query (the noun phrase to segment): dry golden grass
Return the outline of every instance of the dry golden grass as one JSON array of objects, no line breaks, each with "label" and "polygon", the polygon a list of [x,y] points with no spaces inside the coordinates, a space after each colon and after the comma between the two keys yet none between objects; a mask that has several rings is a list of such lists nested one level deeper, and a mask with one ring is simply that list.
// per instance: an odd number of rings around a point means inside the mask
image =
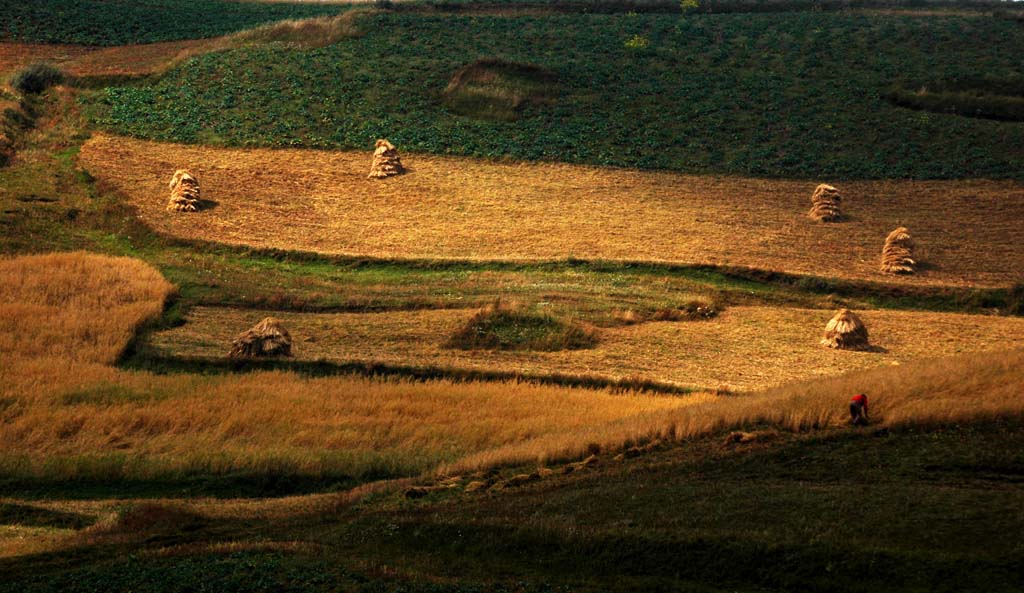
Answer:
[{"label": "dry golden grass", "polygon": [[225,38],[227,44],[238,45],[253,43],[284,42],[303,48],[322,47],[336,43],[343,39],[355,37],[361,34],[355,20],[368,13],[369,9],[355,9],[334,16],[330,16],[280,21],[231,35]]},{"label": "dry golden grass", "polygon": [[8,74],[37,61],[51,62],[73,76],[141,76],[161,72],[184,58],[227,47],[223,38],[191,40],[120,46],[104,48],[74,45],[20,43],[12,42],[0,42],[0,74]]},{"label": "dry golden grass", "polygon": [[[657,439],[682,439],[757,426],[797,431],[841,426],[847,422],[846,404],[851,393],[869,393],[875,426],[914,427],[1024,415],[1024,350],[916,362],[904,367],[887,367],[784,387],[755,395],[717,397],[706,395],[683,398],[621,397],[585,391],[506,385],[450,385],[440,382],[422,385],[343,379],[305,380],[283,373],[265,373],[238,378],[153,377],[138,373],[123,373],[106,367],[65,362],[55,368],[21,360],[19,369],[0,368],[1,383],[9,391],[8,375],[20,382],[47,385],[43,392],[27,398],[26,411],[42,437],[43,451],[29,450],[24,457],[41,455],[37,467],[61,468],[48,457],[65,445],[44,430],[47,424],[67,421],[68,410],[56,404],[53,395],[68,387],[115,383],[146,388],[158,384],[171,395],[166,402],[112,404],[83,412],[76,441],[91,440],[90,453],[113,447],[102,439],[131,415],[139,419],[130,429],[140,431],[139,449],[117,445],[116,452],[155,472],[166,459],[202,453],[190,445],[197,434],[241,441],[248,450],[218,451],[219,470],[233,466],[266,469],[303,467],[300,461],[314,459],[324,446],[369,434],[386,456],[420,458],[444,446],[444,456],[455,460],[424,471],[448,476],[505,464],[543,464],[583,456],[595,446],[610,449]],[[160,507],[217,518],[231,517],[267,520],[330,511],[370,493],[409,484],[400,480],[371,483],[340,495],[315,495],[266,500],[211,500],[158,502]],[[0,557],[57,550],[118,536],[124,501],[53,501],[34,505],[99,517],[97,525],[82,532],[20,528],[0,529]],[[414,449],[387,448],[401,441]],[[156,439],[162,446],[150,448],[149,439]],[[6,423],[0,423],[0,436],[6,436]],[[27,447],[14,441],[18,453]],[[280,550],[293,544],[280,541]],[[284,449],[299,457],[289,459]]]},{"label": "dry golden grass", "polygon": [[140,325],[158,316],[173,288],[155,269],[140,261],[128,258],[113,258],[78,252],[0,259],[0,353],[5,357],[55,357],[84,362],[112,363],[118,358]]},{"label": "dry golden grass", "polygon": [[653,397],[517,384],[472,384],[388,382],[349,378],[304,379],[288,373],[264,373],[236,376],[158,376],[72,362],[34,359],[17,361],[0,371],[0,396],[9,404],[0,415],[0,473],[38,477],[152,478],[189,474],[217,474],[240,471],[312,475],[391,476],[414,475],[471,454],[541,436],[582,429],[615,434],[628,418],[680,408],[713,396]]},{"label": "dry golden grass", "polygon": [[[602,329],[599,342],[593,349],[554,352],[466,351],[443,347],[448,338],[462,327],[475,311],[459,310],[325,314],[273,312],[291,331],[297,360],[370,361],[401,365],[427,365],[482,370],[491,369],[537,374],[586,374],[618,379],[633,377],[707,388],[727,387],[736,390],[750,390],[810,378],[929,357],[1024,346],[1024,319],[973,315],[886,311],[857,311],[868,327],[875,352],[836,351],[820,346],[821,333],[835,311],[787,308],[731,307],[713,320],[686,322],[656,322]],[[235,334],[263,318],[269,312],[214,308],[194,308],[184,326],[156,334],[149,340],[158,350],[170,354],[223,358]]]},{"label": "dry golden grass", "polygon": [[15,71],[34,62],[45,61],[62,64],[91,53],[93,49],[83,46],[30,43],[0,42],[0,77],[4,77],[3,83],[6,84],[6,77]]},{"label": "dry golden grass", "polygon": [[[995,286],[1020,282],[1024,258],[1024,185],[1010,181],[883,181],[843,183],[848,221],[825,226],[806,217],[807,199],[816,184],[810,182],[692,176],[558,164],[500,163],[465,158],[407,155],[408,174],[384,181],[364,179],[370,152],[212,148],[159,143],[98,134],[84,146],[79,162],[92,173],[125,193],[154,228],[173,235],[234,244],[382,257],[495,259],[527,260],[575,257],[738,265],[820,276],[878,280],[899,283]],[[889,278],[877,272],[879,239],[899,224],[913,224],[924,269],[912,278]],[[203,182],[205,197],[218,203],[199,217],[178,218],[163,211],[163,179],[178,167],[190,167]]]},{"label": "dry golden grass", "polygon": [[[622,434],[642,435],[641,440],[660,438],[678,440],[736,428],[765,425],[796,431],[845,425],[849,420],[847,403],[853,393],[867,393],[870,397],[873,424],[895,427],[940,425],[955,422],[968,422],[1024,414],[1024,349],[1005,352],[966,355],[952,358],[923,360],[904,367],[887,367],[785,386],[756,395],[709,398],[701,398],[688,407],[626,419],[620,427]],[[598,432],[584,430],[560,433],[555,437],[544,435],[522,442],[472,455],[441,469],[440,473],[454,473],[501,464],[542,462],[551,457],[570,457],[584,454],[588,442],[606,442]]]},{"label": "dry golden grass", "polygon": [[516,384],[471,384],[386,382],[348,378],[304,379],[284,372],[220,377],[156,376],[67,361],[18,361],[0,371],[0,394],[9,402],[0,431],[3,471],[7,475],[46,477],[139,478],[246,471],[311,475],[414,475],[421,472],[458,472],[510,463],[543,463],[580,456],[592,443],[609,449],[653,438],[677,439],[763,423],[790,430],[841,425],[845,419],[847,400],[852,393],[867,392],[872,398],[872,418],[878,423],[897,426],[962,421],[1024,412],[1023,352],[1018,350],[876,369],[781,388],[761,394],[734,396],[695,395],[684,397],[642,396]]}]

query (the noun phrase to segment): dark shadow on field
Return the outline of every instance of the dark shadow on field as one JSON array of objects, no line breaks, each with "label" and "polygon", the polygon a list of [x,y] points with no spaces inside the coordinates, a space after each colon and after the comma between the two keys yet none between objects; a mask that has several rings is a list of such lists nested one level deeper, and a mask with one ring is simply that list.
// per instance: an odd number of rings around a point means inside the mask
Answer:
[{"label": "dark shadow on field", "polygon": [[[222,475],[203,475],[151,480],[114,478],[106,479],[58,479],[0,476],[0,497],[13,497],[38,500],[59,499],[81,500],[90,499],[175,498],[209,497],[214,498],[268,498],[317,493],[346,491],[363,483],[395,477],[390,475],[374,475],[357,478],[342,475],[317,477],[301,475],[238,473]],[[0,504],[0,524],[4,524],[4,507]]]},{"label": "dark shadow on field", "polygon": [[45,527],[69,529],[79,529],[89,526],[95,521],[94,517],[84,515],[76,513],[54,510],[21,503],[7,502],[0,504],[0,525],[15,525],[29,527]]},{"label": "dark shadow on field", "polygon": [[410,523],[398,525],[398,533],[416,533],[416,539],[402,538],[398,545],[380,550],[391,556],[414,560],[428,549],[437,560],[437,569],[443,573],[468,571],[497,574],[537,574],[558,575],[558,583],[600,582],[604,591],[797,591],[812,593],[939,590],[948,591],[1014,591],[1020,583],[1016,564],[1012,559],[951,562],[941,557],[927,557],[917,553],[831,544],[770,542],[749,538],[701,533],[641,536],[607,534],[598,536],[566,536],[562,531],[470,524],[423,525]]},{"label": "dark shadow on field", "polygon": [[192,356],[169,356],[150,351],[144,343],[128,355],[119,365],[124,368],[159,373],[188,373],[215,374],[283,370],[311,377],[337,376],[398,377],[419,381],[444,380],[455,382],[493,381],[499,382],[518,381],[549,385],[594,389],[609,389],[615,392],[645,392],[675,395],[686,395],[698,390],[694,388],[639,378],[614,379],[595,375],[537,374],[514,371],[499,371],[432,366],[416,366],[362,361],[336,362],[321,360],[310,361],[275,358],[218,359]]}]

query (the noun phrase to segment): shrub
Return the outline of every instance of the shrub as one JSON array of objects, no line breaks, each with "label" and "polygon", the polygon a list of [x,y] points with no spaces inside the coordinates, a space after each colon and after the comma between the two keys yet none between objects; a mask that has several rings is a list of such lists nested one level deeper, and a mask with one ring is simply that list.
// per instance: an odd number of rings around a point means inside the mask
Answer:
[{"label": "shrub", "polygon": [[18,72],[11,80],[11,86],[23,94],[38,94],[53,86],[60,84],[65,80],[64,73],[52,65],[45,63],[35,63]]},{"label": "shrub", "polygon": [[448,340],[447,347],[466,350],[525,350],[548,351],[586,349],[597,345],[596,331],[573,321],[564,321],[547,314],[537,313],[495,302],[477,313]]},{"label": "shrub", "polygon": [[651,319],[657,321],[678,321],[701,320],[712,319],[718,315],[718,311],[712,302],[703,300],[697,299],[686,302],[677,307],[668,307],[656,311],[651,315]]},{"label": "shrub", "polygon": [[624,43],[625,48],[635,50],[641,50],[646,49],[649,45],[649,41],[647,37],[637,34]]}]

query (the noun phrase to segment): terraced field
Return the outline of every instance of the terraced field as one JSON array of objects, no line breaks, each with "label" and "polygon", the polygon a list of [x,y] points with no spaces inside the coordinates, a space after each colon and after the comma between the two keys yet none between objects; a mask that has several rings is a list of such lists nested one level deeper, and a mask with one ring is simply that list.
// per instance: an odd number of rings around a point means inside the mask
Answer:
[{"label": "terraced field", "polygon": [[[1021,475],[1024,459],[1024,124],[1013,119],[1024,100],[1019,14],[990,13],[994,5],[926,0],[862,11],[832,0],[714,0],[683,16],[666,0],[608,3],[591,0],[396,2],[353,8],[318,2],[196,0],[0,0],[0,78],[42,58],[71,76],[35,69],[38,84],[1,89],[0,289],[0,592],[287,592],[530,593],[614,591],[1020,592]],[[269,315],[290,329],[292,356],[228,358],[232,339]],[[867,351],[834,351],[819,344],[826,323],[840,306],[856,309],[871,335]],[[917,241],[915,275],[883,276],[877,268],[885,235],[902,224]],[[167,212],[168,179],[181,167],[199,177],[204,207],[197,213]],[[386,180],[367,180],[373,141],[383,136],[397,144],[408,172]],[[808,219],[812,191],[821,181],[839,186],[845,219],[828,225]],[[870,394],[870,426],[850,425],[848,402],[854,393]],[[248,28],[267,21],[344,12],[339,16]],[[898,102],[893,88],[927,103]],[[973,102],[949,105],[963,90]]]},{"label": "terraced field", "polygon": [[[372,257],[524,261],[575,258],[742,266],[823,277],[922,285],[1009,286],[1024,279],[1024,184],[1011,181],[834,181],[843,191],[848,222],[822,225],[806,217],[814,182],[697,176],[556,164],[505,163],[464,158],[406,155],[409,174],[381,181],[366,179],[371,153],[300,150],[228,149],[169,144],[98,134],[83,146],[79,161],[92,175],[123,193],[148,225],[171,236],[232,244]],[[922,272],[912,276],[888,276],[878,273],[879,255],[887,232],[900,225],[908,226],[917,243]],[[179,167],[189,167],[199,178],[210,208],[193,216],[166,211],[167,179]]]},{"label": "terraced field", "polygon": [[832,311],[773,307],[733,307],[710,321],[656,322],[600,330],[600,342],[594,349],[557,352],[464,351],[445,348],[445,342],[474,312],[462,310],[417,311],[359,314],[313,314],[201,307],[191,310],[183,326],[151,336],[150,341],[157,355],[222,359],[234,337],[269,314],[281,319],[294,335],[296,360],[344,363],[381,363],[389,365],[501,371],[540,376],[555,374],[593,376],[615,380],[634,378],[702,389],[757,390],[780,384],[863,369],[961,353],[1003,350],[1024,347],[1024,319],[987,316],[870,310],[861,314],[873,338],[874,352],[842,352],[821,347],[817,341]]}]

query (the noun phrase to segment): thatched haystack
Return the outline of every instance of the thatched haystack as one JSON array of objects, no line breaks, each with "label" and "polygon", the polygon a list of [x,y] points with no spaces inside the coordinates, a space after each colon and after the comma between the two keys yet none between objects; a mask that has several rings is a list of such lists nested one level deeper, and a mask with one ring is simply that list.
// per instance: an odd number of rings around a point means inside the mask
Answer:
[{"label": "thatched haystack", "polygon": [[280,321],[268,316],[252,328],[241,334],[232,342],[232,348],[228,356],[232,358],[243,358],[285,356],[291,356],[292,340],[290,334]]},{"label": "thatched haystack", "polygon": [[890,232],[886,239],[881,258],[881,272],[895,274],[911,274],[915,272],[916,262],[913,258],[914,241],[911,237],[907,228],[900,227]]},{"label": "thatched haystack", "polygon": [[385,139],[377,139],[374,154],[370,172],[368,177],[372,179],[378,179],[400,174],[404,172],[396,147]]},{"label": "thatched haystack", "polygon": [[823,222],[835,222],[841,220],[842,216],[840,207],[842,198],[838,190],[833,186],[826,184],[819,184],[812,195],[812,207],[808,215],[813,219]]},{"label": "thatched haystack", "polygon": [[190,212],[198,211],[200,203],[200,192],[198,180],[187,171],[183,169],[179,169],[174,174],[169,184],[171,195],[167,207],[169,211]]},{"label": "thatched haystack", "polygon": [[830,348],[849,350],[866,350],[870,348],[867,329],[861,319],[853,311],[843,308],[827,323],[821,344]]}]

